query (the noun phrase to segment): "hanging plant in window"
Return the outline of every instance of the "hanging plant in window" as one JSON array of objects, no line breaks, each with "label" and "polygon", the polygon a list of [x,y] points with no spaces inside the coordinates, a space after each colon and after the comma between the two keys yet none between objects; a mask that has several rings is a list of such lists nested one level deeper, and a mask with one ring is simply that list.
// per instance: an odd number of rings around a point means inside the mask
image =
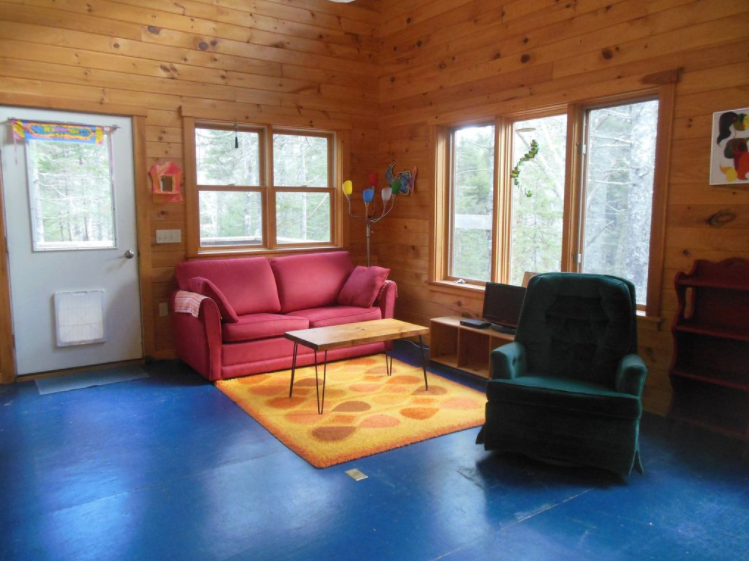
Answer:
[{"label": "hanging plant in window", "polygon": [[[519,178],[521,165],[526,162],[535,158],[539,150],[539,146],[538,141],[532,140],[530,146],[530,150],[524,155],[520,159],[511,172],[511,177],[515,186],[520,186]],[[531,197],[533,192],[527,189],[525,189],[525,197]]]}]

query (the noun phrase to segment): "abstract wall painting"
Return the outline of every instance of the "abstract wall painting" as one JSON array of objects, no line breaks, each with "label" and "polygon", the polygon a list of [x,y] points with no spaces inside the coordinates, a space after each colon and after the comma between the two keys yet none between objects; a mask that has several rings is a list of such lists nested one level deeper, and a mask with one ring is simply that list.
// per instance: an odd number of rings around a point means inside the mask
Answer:
[{"label": "abstract wall painting", "polygon": [[749,184],[749,151],[747,147],[749,140],[749,107],[745,108],[713,113],[713,123],[711,141],[712,148],[711,152],[710,185],[718,185]]}]

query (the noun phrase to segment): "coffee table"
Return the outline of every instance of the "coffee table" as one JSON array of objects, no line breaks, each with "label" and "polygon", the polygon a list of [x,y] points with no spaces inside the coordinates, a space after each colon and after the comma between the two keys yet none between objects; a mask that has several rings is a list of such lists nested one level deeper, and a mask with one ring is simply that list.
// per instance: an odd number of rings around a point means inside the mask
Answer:
[{"label": "coffee table", "polygon": [[[297,358],[297,353],[299,344],[314,350],[318,414],[322,414],[324,408],[327,362],[327,352],[330,350],[364,344],[389,341],[418,336],[421,350],[425,387],[428,391],[428,384],[426,366],[426,359],[422,340],[422,336],[430,333],[428,328],[394,319],[383,319],[341,325],[315,328],[286,332],[285,337],[294,343],[292,367],[289,397],[292,397]],[[317,355],[318,351],[324,351],[323,366],[323,378],[322,401],[320,397],[318,375],[318,362]],[[385,355],[386,363],[386,372],[389,377],[392,373],[392,354],[386,351]]]}]

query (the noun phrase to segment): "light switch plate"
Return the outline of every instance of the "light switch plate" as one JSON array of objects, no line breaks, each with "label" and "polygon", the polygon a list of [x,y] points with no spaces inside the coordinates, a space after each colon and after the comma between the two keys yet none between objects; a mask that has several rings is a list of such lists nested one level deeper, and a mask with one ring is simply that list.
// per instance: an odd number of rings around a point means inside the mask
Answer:
[{"label": "light switch plate", "polygon": [[168,303],[164,302],[160,302],[162,303],[159,303],[159,316],[161,317],[165,317],[169,315]]},{"label": "light switch plate", "polygon": [[156,244],[177,243],[181,243],[182,239],[181,234],[181,229],[161,229],[156,231]]}]

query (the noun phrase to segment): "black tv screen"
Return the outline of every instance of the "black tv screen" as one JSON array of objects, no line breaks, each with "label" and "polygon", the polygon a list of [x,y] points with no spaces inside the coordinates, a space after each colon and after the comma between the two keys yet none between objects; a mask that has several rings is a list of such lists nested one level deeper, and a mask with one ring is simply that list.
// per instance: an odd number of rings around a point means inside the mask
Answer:
[{"label": "black tv screen", "polygon": [[518,322],[522,305],[526,291],[525,287],[496,283],[487,283],[484,297],[483,314],[483,318],[487,321],[507,327],[516,328]]}]

